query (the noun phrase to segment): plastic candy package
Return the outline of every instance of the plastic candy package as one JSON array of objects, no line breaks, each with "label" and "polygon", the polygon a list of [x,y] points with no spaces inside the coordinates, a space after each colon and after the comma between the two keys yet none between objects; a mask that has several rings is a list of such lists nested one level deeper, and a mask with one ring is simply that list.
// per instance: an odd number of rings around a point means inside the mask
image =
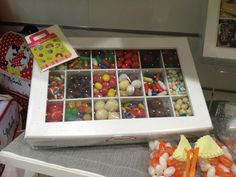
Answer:
[{"label": "plastic candy package", "polygon": [[151,151],[148,170],[149,174],[153,177],[185,177],[187,176],[192,177],[196,176],[209,177],[236,177],[236,166],[233,160],[233,158],[226,146],[217,140],[213,139],[211,136],[207,135],[200,138],[194,143],[194,147],[192,147],[186,138],[182,134],[177,147],[172,145],[170,142],[162,141],[154,140],[156,141],[150,141],[149,144]]}]

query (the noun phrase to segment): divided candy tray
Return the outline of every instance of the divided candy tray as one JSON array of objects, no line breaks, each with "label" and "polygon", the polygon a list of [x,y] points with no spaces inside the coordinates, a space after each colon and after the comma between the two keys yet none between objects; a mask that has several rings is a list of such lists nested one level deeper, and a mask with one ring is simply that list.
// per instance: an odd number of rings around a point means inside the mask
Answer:
[{"label": "divided candy tray", "polygon": [[76,146],[106,144],[127,143],[146,141],[160,136],[171,135],[182,132],[191,133],[210,130],[212,126],[201,89],[194,66],[192,58],[186,38],[70,38],[71,42],[79,55],[79,57],[66,63],[53,68],[45,72],[41,72],[36,64],[34,66],[29,109],[25,139],[33,146]]}]

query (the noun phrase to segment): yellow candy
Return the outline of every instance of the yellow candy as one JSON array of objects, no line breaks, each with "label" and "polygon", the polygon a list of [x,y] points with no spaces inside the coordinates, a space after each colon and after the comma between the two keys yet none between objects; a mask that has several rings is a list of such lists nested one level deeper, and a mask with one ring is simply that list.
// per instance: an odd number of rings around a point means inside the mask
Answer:
[{"label": "yellow candy", "polygon": [[75,105],[78,109],[81,105],[82,104],[81,101],[77,101],[75,104]]},{"label": "yellow candy", "polygon": [[86,107],[85,110],[86,113],[91,113],[92,111],[91,107]]},{"label": "yellow candy", "polygon": [[70,108],[74,108],[75,106],[75,102],[73,101],[69,101],[68,104],[69,109]]},{"label": "yellow candy", "polygon": [[144,105],[140,103],[138,105],[139,108],[144,109],[145,109]]},{"label": "yellow candy", "polygon": [[116,90],[114,89],[109,89],[107,95],[109,97],[114,97],[116,93]]},{"label": "yellow candy", "polygon": [[110,80],[110,76],[108,74],[104,74],[102,77],[102,79],[106,82]]},{"label": "yellow candy", "polygon": [[100,91],[98,89],[94,88],[93,90],[94,94],[96,94]]},{"label": "yellow candy", "polygon": [[130,84],[128,80],[124,80],[120,82],[119,86],[120,90],[126,91],[127,88]]},{"label": "yellow candy", "polygon": [[101,83],[97,82],[95,84],[95,88],[99,90],[101,90],[103,87]]},{"label": "yellow candy", "polygon": [[153,83],[153,80],[152,79],[147,77],[143,77],[143,79],[145,82],[149,82]]},{"label": "yellow candy", "polygon": [[85,115],[84,113],[83,119],[86,120],[91,120],[91,115],[86,113]]},{"label": "yellow candy", "polygon": [[128,96],[126,92],[127,91],[122,91],[121,89],[120,94],[122,96]]}]

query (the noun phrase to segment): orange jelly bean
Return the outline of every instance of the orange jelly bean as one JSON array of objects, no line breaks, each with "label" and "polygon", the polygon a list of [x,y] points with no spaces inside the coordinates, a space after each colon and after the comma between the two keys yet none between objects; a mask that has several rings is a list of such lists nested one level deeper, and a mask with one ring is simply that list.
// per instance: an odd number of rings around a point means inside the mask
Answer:
[{"label": "orange jelly bean", "polygon": [[219,157],[219,160],[225,167],[230,168],[232,167],[233,163],[233,161],[232,161],[225,156],[223,155]]},{"label": "orange jelly bean", "polygon": [[214,166],[218,166],[219,162],[217,158],[212,158],[210,159],[209,160],[210,164]]}]

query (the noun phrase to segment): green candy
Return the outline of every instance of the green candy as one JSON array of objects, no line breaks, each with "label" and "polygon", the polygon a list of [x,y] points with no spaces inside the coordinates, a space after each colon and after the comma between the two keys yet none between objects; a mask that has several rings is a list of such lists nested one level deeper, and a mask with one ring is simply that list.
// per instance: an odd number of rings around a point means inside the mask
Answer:
[{"label": "green candy", "polygon": [[97,55],[96,60],[98,64],[102,64],[102,59],[98,56]]},{"label": "green candy", "polygon": [[115,59],[113,54],[110,54],[108,57],[108,58],[111,64],[112,63],[113,63]]},{"label": "green candy", "polygon": [[73,115],[67,114],[65,116],[66,121],[75,121],[77,117]]}]

